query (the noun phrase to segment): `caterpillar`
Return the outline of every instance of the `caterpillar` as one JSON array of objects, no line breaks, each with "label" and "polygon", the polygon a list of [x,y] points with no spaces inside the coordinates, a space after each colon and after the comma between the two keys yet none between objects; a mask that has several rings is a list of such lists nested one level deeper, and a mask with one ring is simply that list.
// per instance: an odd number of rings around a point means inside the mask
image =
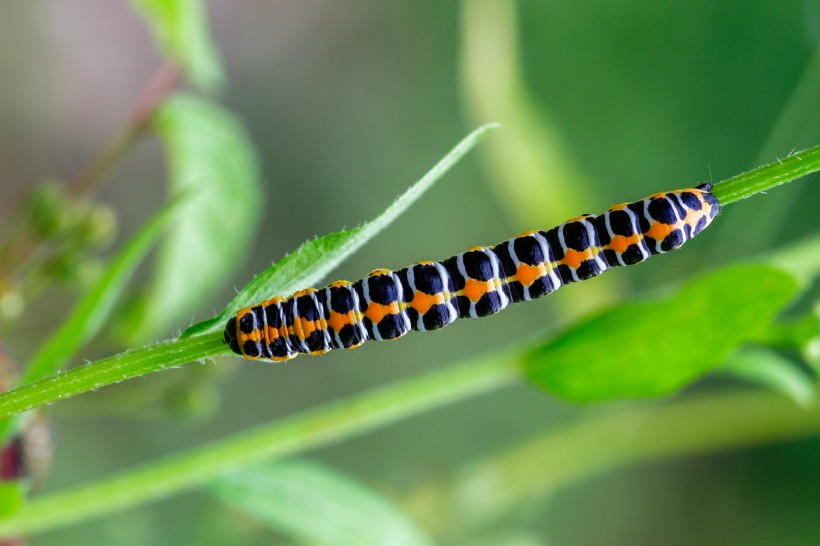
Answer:
[{"label": "caterpillar", "polygon": [[301,354],[319,355],[335,349],[360,347],[365,341],[396,339],[413,330],[422,331],[437,330],[459,319],[492,315],[515,303],[544,297],[564,285],[598,276],[609,268],[637,264],[654,255],[677,249],[708,226],[719,211],[719,202],[711,192],[712,184],[702,184],[697,187],[654,194],[640,201],[615,205],[601,215],[584,214],[547,231],[530,231],[491,247],[475,247],[442,261],[422,261],[397,271],[378,269],[357,282],[337,281],[322,289],[307,288],[286,298],[276,297],[242,309],[227,322],[223,340],[232,351],[248,359],[289,360]]}]

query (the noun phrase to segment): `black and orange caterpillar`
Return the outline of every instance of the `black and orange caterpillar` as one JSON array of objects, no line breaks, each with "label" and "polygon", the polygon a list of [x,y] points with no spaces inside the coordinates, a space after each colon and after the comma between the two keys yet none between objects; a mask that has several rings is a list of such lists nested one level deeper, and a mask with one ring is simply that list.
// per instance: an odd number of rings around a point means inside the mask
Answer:
[{"label": "black and orange caterpillar", "polygon": [[443,261],[422,261],[397,271],[378,269],[357,282],[337,281],[320,290],[311,288],[299,291],[287,298],[276,297],[242,309],[226,323],[224,340],[234,352],[250,359],[289,360],[302,353],[317,355],[336,349],[358,347],[366,341],[395,339],[413,330],[423,331],[436,330],[461,318],[474,318],[495,314],[510,304],[542,297],[567,284],[591,278],[613,267],[637,264],[651,256],[677,249],[709,225],[720,209],[709,183],[698,187],[655,194],[637,202],[615,205],[600,216],[586,214],[546,231],[530,231],[492,247],[475,247]]}]

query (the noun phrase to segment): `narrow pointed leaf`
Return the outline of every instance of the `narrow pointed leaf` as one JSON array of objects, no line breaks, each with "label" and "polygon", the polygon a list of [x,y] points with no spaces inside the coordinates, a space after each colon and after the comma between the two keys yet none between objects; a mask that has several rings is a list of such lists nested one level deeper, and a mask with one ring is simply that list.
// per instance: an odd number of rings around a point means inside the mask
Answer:
[{"label": "narrow pointed leaf", "polygon": [[388,499],[369,487],[325,466],[305,461],[282,461],[262,467],[238,470],[230,473],[212,484],[211,491],[230,505],[279,532],[287,535],[297,542],[327,546],[365,546],[378,545],[405,546],[429,546],[433,543]]},{"label": "narrow pointed leaf", "polygon": [[185,197],[171,202],[146,223],[110,263],[99,280],[87,294],[81,299],[60,327],[46,342],[34,356],[23,375],[22,383],[29,383],[42,378],[59,369],[73,357],[79,349],[99,333],[104,326],[133,273],[179,211]]},{"label": "narrow pointed leaf", "polygon": [[489,123],[473,131],[453,148],[447,155],[376,218],[353,229],[332,233],[306,242],[298,249],[272,265],[244,287],[221,315],[190,328],[182,335],[189,335],[220,329],[227,318],[246,305],[279,294],[285,295],[319,282],[331,271],[409,208],[413,203],[491,131],[498,126]]}]

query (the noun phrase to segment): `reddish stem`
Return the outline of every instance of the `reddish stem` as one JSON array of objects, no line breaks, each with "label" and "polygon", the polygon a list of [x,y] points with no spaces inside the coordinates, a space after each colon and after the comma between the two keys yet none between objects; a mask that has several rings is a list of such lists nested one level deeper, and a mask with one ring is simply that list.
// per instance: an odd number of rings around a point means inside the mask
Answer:
[{"label": "reddish stem", "polygon": [[178,84],[181,78],[181,71],[179,66],[175,63],[168,61],[161,66],[138,96],[125,124],[117,134],[87,166],[83,171],[68,184],[68,192],[75,197],[86,197],[95,190],[146,130],[153,114],[157,107]]}]

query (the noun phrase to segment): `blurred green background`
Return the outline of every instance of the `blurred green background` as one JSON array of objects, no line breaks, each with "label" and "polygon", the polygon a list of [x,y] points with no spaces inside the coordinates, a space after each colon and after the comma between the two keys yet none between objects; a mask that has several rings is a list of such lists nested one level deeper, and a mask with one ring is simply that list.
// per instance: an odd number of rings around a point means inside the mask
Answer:
[{"label": "blurred green background", "polygon": [[[818,142],[820,4],[816,1],[674,2],[439,2],[219,1],[209,3],[214,37],[229,78],[220,100],[244,122],[255,142],[263,171],[265,213],[250,255],[219,293],[201,294],[201,310],[177,329],[213,315],[256,273],[309,238],[371,219],[475,126],[493,120],[503,125],[412,209],[338,270],[336,278],[356,279],[377,267],[398,268],[417,260],[444,258],[473,245],[494,243],[529,228],[547,228],[584,211],[600,212],[614,203],[710,180],[715,182]],[[731,260],[758,255],[816,230],[820,193],[817,182],[802,181],[730,208],[712,230],[680,253],[600,278],[483,321],[460,321],[446,330],[275,367],[229,359],[156,374],[54,406],[56,452],[47,491],[79,483],[348,394],[526,340],[538,332],[557,328],[585,309],[657,288]],[[525,507],[486,540],[491,544],[820,544],[820,441],[816,439],[630,468],[588,480]],[[64,2],[34,0],[0,5],[0,214],[7,215],[42,176],[73,177],[120,126],[137,94],[161,62],[148,31],[126,3],[91,0]],[[385,430],[309,454],[401,499],[423,485],[437,482],[475,461],[558,425],[611,407],[573,408],[521,385],[407,421]],[[32,539],[32,544],[270,544],[273,535],[204,494],[192,493]],[[165,199],[164,159],[156,141],[145,140],[115,172],[100,196],[118,212],[121,238],[130,235]],[[73,295],[48,290],[17,325],[8,350],[22,360],[60,320]],[[84,357],[92,360],[123,348],[102,338]],[[710,380],[691,390],[719,388],[722,380]]]}]

